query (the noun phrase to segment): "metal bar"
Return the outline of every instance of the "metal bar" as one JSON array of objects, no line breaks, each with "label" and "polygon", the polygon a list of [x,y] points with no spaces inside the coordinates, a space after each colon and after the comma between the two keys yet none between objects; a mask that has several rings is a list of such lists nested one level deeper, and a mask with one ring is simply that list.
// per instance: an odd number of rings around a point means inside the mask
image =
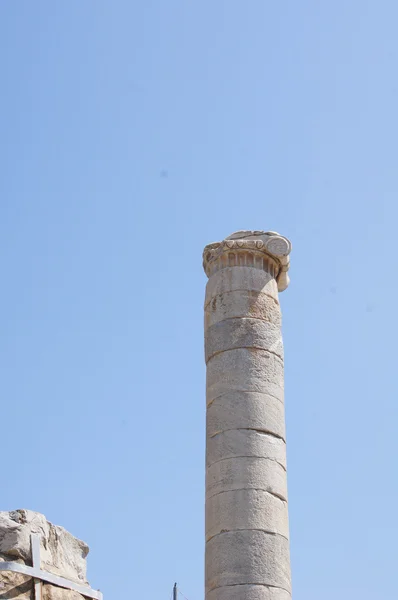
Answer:
[{"label": "metal bar", "polygon": [[178,592],[177,587],[177,583],[175,583],[173,589],[173,600],[177,600]]},{"label": "metal bar", "polygon": [[35,600],[41,600],[42,596],[42,581],[38,579],[34,579],[34,590]]},{"label": "metal bar", "polygon": [[20,573],[60,587],[76,591],[82,595],[97,600],[103,600],[102,592],[91,589],[90,587],[81,585],[67,579],[42,570],[39,568],[33,567],[13,562],[0,562],[0,571],[8,571]]},{"label": "metal bar", "polygon": [[41,565],[40,550],[40,539],[41,541],[40,535],[31,533],[31,543],[32,559],[32,563],[33,567],[40,569]]},{"label": "metal bar", "polygon": [[[40,569],[41,565],[40,550],[40,535],[31,533],[31,542],[32,562],[33,568]],[[34,594],[35,600],[42,600],[42,583],[40,579],[34,578]]]}]

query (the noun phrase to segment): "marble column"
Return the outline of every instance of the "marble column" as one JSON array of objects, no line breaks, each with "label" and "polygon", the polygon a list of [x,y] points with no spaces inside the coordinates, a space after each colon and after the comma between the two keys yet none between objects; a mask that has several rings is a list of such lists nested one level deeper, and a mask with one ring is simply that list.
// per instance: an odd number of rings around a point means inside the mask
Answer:
[{"label": "marble column", "polygon": [[280,306],[277,294],[288,286],[290,241],[274,232],[240,231],[219,242],[208,245],[204,251],[204,268],[208,278],[205,301],[205,356],[207,368],[206,397],[206,532],[205,577],[206,600],[291,600],[284,402],[284,365]]}]

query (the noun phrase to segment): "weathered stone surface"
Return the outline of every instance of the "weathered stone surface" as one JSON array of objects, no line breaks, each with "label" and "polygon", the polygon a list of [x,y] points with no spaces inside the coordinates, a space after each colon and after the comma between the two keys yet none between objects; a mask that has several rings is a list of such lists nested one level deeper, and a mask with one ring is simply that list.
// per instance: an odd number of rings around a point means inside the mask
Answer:
[{"label": "weathered stone surface", "polygon": [[257,431],[244,429],[242,430],[227,430],[212,437],[207,436],[206,461],[206,466],[209,467],[214,463],[230,458],[241,457],[266,458],[277,461],[286,469],[286,445],[283,440]]},{"label": "weathered stone surface", "polygon": [[43,600],[87,600],[77,592],[61,588],[48,584],[43,584],[42,596]]},{"label": "weathered stone surface", "polygon": [[275,278],[279,291],[283,291],[288,287],[289,281],[288,273],[289,267],[289,255],[291,251],[291,242],[276,232],[254,231],[242,230],[231,235],[222,241],[210,244],[205,247],[203,255],[203,268],[210,279],[221,269],[225,269],[228,266],[235,266],[253,267],[267,271]]},{"label": "weathered stone surface", "polygon": [[233,586],[222,587],[208,592],[206,596],[207,600],[291,600],[291,594],[288,592],[279,588],[269,587],[262,585],[235,585]]},{"label": "weathered stone surface", "polygon": [[86,559],[89,549],[87,545],[73,536],[63,528],[49,523],[43,515],[27,510],[19,510],[8,512],[0,512],[0,555],[5,555],[14,558],[20,558],[29,563],[31,556],[31,546],[30,537],[31,533],[41,533],[41,550],[42,568],[49,571],[80,583],[86,583]]},{"label": "weathered stone surface", "polygon": [[[0,512],[0,561],[17,562],[32,566],[31,539],[31,533],[40,534],[41,540],[41,569],[55,574],[83,585],[88,585],[86,578],[86,557],[89,550],[87,545],[73,536],[63,528],[52,524],[41,514],[26,510],[18,510],[7,512]],[[21,600],[33,600],[33,579],[10,571],[0,571],[0,600],[16,599]],[[74,591],[43,583],[42,588],[43,600],[84,600],[81,595]]]},{"label": "weathered stone surface", "polygon": [[265,293],[242,290],[238,290],[233,292],[227,292],[214,296],[205,308],[205,331],[213,325],[222,321],[233,318],[250,318],[259,319],[269,323],[274,326],[281,327],[281,313],[279,303],[275,298],[271,297]]},{"label": "weathered stone surface", "polygon": [[252,429],[270,433],[281,438],[285,438],[284,404],[275,397],[255,392],[230,392],[218,397],[208,406],[207,413],[207,434],[210,438],[223,431],[234,429]]},{"label": "weathered stone surface", "polygon": [[[0,571],[0,600],[33,600],[33,586],[31,578],[20,574],[6,571]],[[4,558],[0,557],[0,562],[5,562]],[[20,559],[18,562],[22,562]]]},{"label": "weathered stone surface", "polygon": [[243,457],[223,460],[213,464],[206,470],[206,497],[207,499],[217,494],[228,491],[249,488],[263,490],[271,493],[279,497],[284,500],[287,500],[287,493],[286,472],[281,465],[273,460],[261,458]]},{"label": "weathered stone surface", "polygon": [[206,592],[219,587],[251,583],[278,587],[290,592],[289,543],[284,537],[265,533],[261,531],[236,531],[218,535],[207,542],[206,551]]},{"label": "weathered stone surface", "polygon": [[214,356],[207,362],[207,399],[208,403],[226,392],[235,391],[252,391],[267,394],[283,400],[283,363],[280,358],[264,350],[240,349],[234,349]]},{"label": "weathered stone surface", "polygon": [[264,350],[268,350],[283,359],[283,346],[281,332],[279,327],[258,319],[246,318],[235,318],[219,322],[208,329],[205,336],[205,359],[207,363],[216,354],[238,348],[248,348]]},{"label": "weathered stone surface", "polygon": [[239,231],[220,242],[208,245],[204,251],[204,269],[209,278],[206,289],[205,306],[205,355],[207,367],[206,392],[207,405],[206,442],[206,600],[290,600],[290,584],[289,533],[287,501],[285,429],[284,410],[283,349],[278,291],[283,291],[288,284],[290,241],[274,232],[254,231]]},{"label": "weathered stone surface", "polygon": [[246,267],[226,267],[213,275],[209,280],[206,287],[205,306],[216,296],[230,292],[245,290],[243,291],[260,292],[266,294],[278,302],[278,292],[276,282],[272,275],[259,269]]},{"label": "weathered stone surface", "polygon": [[260,530],[284,536],[288,539],[289,535],[289,528],[287,508],[286,502],[262,490],[253,489],[237,490],[215,495],[206,501],[206,539],[208,540],[219,534],[239,530]]}]

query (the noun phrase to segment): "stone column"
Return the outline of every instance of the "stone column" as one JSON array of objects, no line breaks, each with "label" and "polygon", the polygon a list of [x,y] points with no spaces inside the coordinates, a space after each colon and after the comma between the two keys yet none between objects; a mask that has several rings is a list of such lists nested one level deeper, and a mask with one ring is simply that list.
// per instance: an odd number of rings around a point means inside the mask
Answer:
[{"label": "stone column", "polygon": [[206,467],[206,535],[205,576],[206,600],[289,600],[291,596],[285,441],[283,351],[278,291],[285,290],[290,280],[287,275],[291,245],[287,239],[274,232],[240,231],[220,242],[208,245],[204,251],[204,268],[208,278],[205,302],[205,356],[207,368]]}]

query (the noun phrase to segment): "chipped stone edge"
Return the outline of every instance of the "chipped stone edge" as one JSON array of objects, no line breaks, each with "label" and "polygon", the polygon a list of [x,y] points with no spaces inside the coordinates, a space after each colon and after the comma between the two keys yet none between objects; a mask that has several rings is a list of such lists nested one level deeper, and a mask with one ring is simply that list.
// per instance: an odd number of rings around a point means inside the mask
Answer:
[{"label": "chipped stone edge", "polygon": [[[220,242],[216,242],[206,245],[203,254],[203,267],[208,278],[217,270],[216,265],[220,268],[231,266],[250,266],[256,268],[260,268],[269,272],[275,277],[279,292],[283,291],[288,287],[290,279],[287,273],[290,266],[289,255],[292,248],[291,241],[275,232],[251,231],[241,231],[233,234]],[[271,264],[263,259],[271,259]],[[261,260],[256,260],[256,256]]]}]

